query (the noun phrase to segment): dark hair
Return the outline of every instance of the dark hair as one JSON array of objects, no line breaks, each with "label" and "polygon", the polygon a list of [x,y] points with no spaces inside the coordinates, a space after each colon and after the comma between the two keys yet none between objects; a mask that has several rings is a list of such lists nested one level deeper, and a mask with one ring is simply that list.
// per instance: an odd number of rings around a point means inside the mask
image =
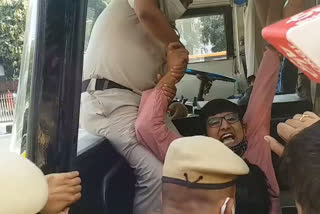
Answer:
[{"label": "dark hair", "polygon": [[284,155],[282,160],[281,169],[282,176],[285,176],[289,182],[289,184],[294,193],[296,199],[302,207],[303,213],[314,214],[318,214],[320,211],[320,141],[320,122],[318,122],[310,127],[306,129],[295,137],[291,141],[287,146],[285,150]]},{"label": "dark hair", "polygon": [[236,183],[236,214],[269,214],[271,209],[271,204],[270,195],[268,191],[268,185],[266,177],[264,173],[258,166],[251,164],[247,161],[246,162],[250,170],[249,175],[240,176]]},{"label": "dark hair", "polygon": [[243,115],[244,114],[242,114],[238,105],[228,100],[224,99],[215,99],[210,101],[201,109],[200,113],[200,117],[199,117],[202,129],[203,129],[204,133],[207,133],[207,123],[208,117],[213,116],[220,113],[227,112],[231,112],[238,113],[241,120]]}]

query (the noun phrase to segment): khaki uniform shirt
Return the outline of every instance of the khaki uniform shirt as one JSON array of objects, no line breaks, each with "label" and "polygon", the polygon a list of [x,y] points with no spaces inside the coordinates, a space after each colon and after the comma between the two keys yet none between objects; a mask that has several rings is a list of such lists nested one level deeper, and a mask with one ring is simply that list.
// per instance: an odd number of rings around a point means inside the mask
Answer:
[{"label": "khaki uniform shirt", "polygon": [[109,6],[101,14],[95,23],[84,59],[84,71],[83,80],[95,78],[106,78],[131,89],[136,93],[140,94],[144,91],[153,88],[156,84],[157,78],[157,74],[163,75],[165,70],[166,54],[166,48],[158,41],[152,38],[150,34],[145,31],[136,14],[133,8],[129,5],[128,0],[113,0]]}]

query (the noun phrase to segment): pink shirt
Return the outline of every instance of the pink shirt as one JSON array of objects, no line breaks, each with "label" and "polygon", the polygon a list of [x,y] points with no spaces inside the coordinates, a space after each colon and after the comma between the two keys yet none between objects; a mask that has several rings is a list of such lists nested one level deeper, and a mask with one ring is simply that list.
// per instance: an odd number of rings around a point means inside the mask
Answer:
[{"label": "pink shirt", "polygon": [[[253,89],[246,113],[243,120],[247,125],[247,133],[246,137],[248,142],[248,148],[243,158],[248,160],[249,162],[258,166],[263,170],[268,180],[270,187],[270,192],[274,197],[272,199],[272,214],[276,214],[281,213],[279,196],[280,192],[273,167],[270,148],[268,144],[264,139],[264,136],[269,135],[271,115],[271,110],[277,82],[280,65],[280,60],[277,53],[268,49],[264,54]],[[136,123],[136,133],[138,140],[152,152],[159,160],[164,161],[165,155],[171,142],[181,136],[171,132],[165,124],[164,119],[168,104],[167,98],[160,89],[156,88],[143,92],[139,110],[139,114]]]}]

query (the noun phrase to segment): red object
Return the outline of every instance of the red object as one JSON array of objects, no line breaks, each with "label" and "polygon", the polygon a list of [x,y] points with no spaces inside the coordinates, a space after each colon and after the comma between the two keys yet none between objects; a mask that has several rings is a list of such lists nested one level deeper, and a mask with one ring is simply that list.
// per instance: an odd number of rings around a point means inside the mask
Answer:
[{"label": "red object", "polygon": [[275,48],[283,55],[298,67],[304,74],[314,81],[320,83],[320,6],[318,6],[313,8],[269,26],[263,29],[262,34],[263,38]]},{"label": "red object", "polygon": [[10,111],[11,110],[15,109],[14,108],[14,106],[13,93],[9,91],[7,94],[7,98]]}]

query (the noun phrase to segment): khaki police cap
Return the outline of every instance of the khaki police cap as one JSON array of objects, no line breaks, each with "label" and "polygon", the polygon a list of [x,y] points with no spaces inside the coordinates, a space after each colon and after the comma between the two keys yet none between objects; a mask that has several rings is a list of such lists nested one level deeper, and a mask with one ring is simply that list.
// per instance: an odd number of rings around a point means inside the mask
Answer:
[{"label": "khaki police cap", "polygon": [[172,142],[167,153],[163,169],[163,177],[162,179],[164,183],[172,183],[189,187],[189,188],[212,189],[222,189],[234,185],[235,181],[238,176],[247,174],[249,173],[249,169],[245,162],[236,154],[222,143],[219,141],[213,138],[202,136],[196,136],[192,137],[188,137],[180,138]]}]

